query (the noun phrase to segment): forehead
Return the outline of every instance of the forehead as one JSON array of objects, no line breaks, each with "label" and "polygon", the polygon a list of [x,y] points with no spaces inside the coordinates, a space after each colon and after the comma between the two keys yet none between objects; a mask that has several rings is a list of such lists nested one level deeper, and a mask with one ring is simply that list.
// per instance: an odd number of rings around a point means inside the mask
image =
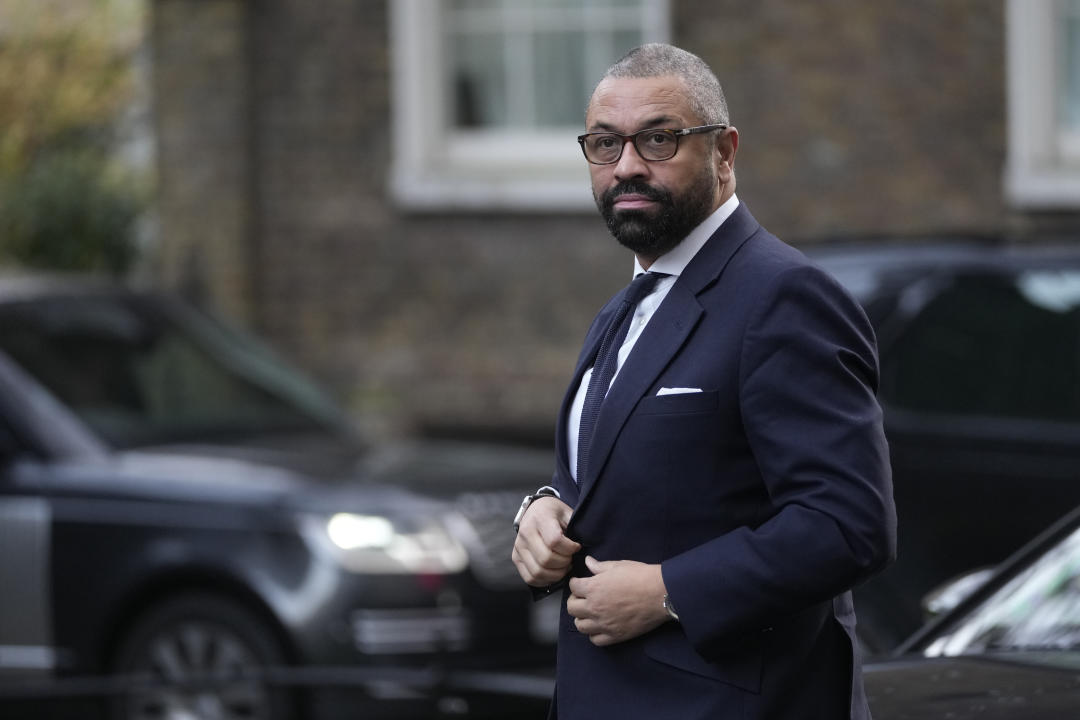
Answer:
[{"label": "forehead", "polygon": [[607,129],[627,131],[639,129],[661,122],[668,124],[694,124],[696,119],[690,108],[684,83],[681,79],[673,76],[647,78],[605,78],[597,87],[591,99],[586,116],[587,129]]}]

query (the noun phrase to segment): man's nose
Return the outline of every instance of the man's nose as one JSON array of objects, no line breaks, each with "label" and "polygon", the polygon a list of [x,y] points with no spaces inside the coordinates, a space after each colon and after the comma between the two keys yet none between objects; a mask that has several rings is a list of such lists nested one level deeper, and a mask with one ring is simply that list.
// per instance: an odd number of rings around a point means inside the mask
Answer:
[{"label": "man's nose", "polygon": [[648,175],[649,171],[649,165],[639,154],[633,141],[630,137],[624,140],[623,151],[615,166],[614,173],[616,179],[621,181],[626,179]]}]

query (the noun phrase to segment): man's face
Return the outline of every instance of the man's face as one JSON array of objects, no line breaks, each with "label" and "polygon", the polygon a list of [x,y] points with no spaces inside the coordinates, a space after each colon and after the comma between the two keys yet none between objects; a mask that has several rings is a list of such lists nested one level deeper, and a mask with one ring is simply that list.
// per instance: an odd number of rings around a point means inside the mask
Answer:
[{"label": "man's face", "polygon": [[[649,263],[679,244],[686,235],[720,205],[722,183],[730,172],[730,165],[725,165],[714,133],[680,137],[677,155],[666,161],[646,161],[639,156],[632,142],[626,143],[618,162],[607,165],[589,165],[594,199],[609,228],[618,241]],[[654,78],[610,78],[603,80],[594,93],[586,117],[587,133],[608,131],[625,134],[652,128],[682,129],[703,124],[690,109],[682,81],[674,77]]]}]

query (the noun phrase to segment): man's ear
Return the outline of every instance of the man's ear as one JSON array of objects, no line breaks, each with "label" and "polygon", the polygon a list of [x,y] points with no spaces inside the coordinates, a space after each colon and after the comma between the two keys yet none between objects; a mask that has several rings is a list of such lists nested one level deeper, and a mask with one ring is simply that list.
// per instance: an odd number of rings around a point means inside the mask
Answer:
[{"label": "man's ear", "polygon": [[738,146],[739,138],[738,130],[734,126],[730,126],[718,133],[717,140],[717,150],[720,155],[721,161],[727,163],[729,167],[733,169]]}]

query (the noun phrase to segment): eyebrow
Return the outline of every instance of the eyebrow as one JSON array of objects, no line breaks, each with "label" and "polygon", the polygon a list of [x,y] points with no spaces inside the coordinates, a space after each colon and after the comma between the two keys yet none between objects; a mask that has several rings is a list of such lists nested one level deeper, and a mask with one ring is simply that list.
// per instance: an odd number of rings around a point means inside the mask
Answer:
[{"label": "eyebrow", "polygon": [[[639,129],[642,130],[665,127],[673,124],[676,120],[672,117],[667,115],[660,115],[648,119]],[[597,122],[589,127],[589,132],[610,132],[617,133],[619,132],[614,125],[602,122]]]}]

